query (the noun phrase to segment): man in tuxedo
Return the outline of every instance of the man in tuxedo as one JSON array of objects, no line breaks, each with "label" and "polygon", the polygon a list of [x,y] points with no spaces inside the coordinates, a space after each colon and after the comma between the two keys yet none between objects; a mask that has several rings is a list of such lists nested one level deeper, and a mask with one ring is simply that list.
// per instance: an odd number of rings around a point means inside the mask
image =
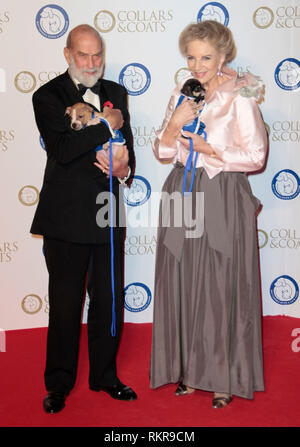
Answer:
[{"label": "man in tuxedo", "polygon": [[[33,104],[36,122],[47,151],[47,160],[39,202],[30,233],[44,235],[44,253],[49,276],[49,319],[45,376],[45,383],[48,394],[42,403],[46,412],[55,413],[64,408],[66,398],[75,384],[83,300],[87,288],[90,299],[88,312],[89,378],[89,388],[95,391],[104,391],[116,399],[129,401],[137,398],[135,392],[118,379],[116,368],[116,358],[123,318],[123,268],[124,252],[123,248],[125,233],[122,200],[119,196],[120,185],[130,180],[134,167],[133,139],[129,121],[126,89],[118,84],[101,78],[104,64],[102,38],[96,30],[88,25],[79,25],[69,33],[64,54],[69,66],[66,72],[39,88],[33,95]],[[106,204],[98,195],[110,191],[109,160],[101,151],[95,152],[95,148],[107,142],[112,134],[112,130],[120,129],[126,141],[126,148],[121,159],[112,156],[113,193],[115,200],[116,224],[113,229],[114,289],[115,296],[113,301],[113,288],[111,282],[111,232],[109,225],[95,217]],[[105,112],[105,122],[89,126],[77,131],[70,128],[70,119],[65,113],[67,107],[79,102],[88,102],[97,110]],[[114,108],[103,107],[108,100]],[[115,333],[110,328],[114,320]]]}]

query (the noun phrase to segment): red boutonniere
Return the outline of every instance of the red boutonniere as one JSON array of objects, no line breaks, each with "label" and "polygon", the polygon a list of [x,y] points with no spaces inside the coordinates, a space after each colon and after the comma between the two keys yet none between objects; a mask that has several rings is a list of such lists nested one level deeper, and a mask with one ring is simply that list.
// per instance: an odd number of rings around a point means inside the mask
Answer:
[{"label": "red boutonniere", "polygon": [[113,105],[110,101],[106,101],[103,106],[104,107],[111,107],[109,108],[113,109]]}]

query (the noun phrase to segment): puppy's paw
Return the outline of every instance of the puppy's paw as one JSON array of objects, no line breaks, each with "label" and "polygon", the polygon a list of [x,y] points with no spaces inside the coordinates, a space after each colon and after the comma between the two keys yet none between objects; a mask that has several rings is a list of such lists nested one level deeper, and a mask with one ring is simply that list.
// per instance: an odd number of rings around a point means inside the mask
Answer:
[{"label": "puppy's paw", "polygon": [[113,153],[116,158],[121,159],[123,157],[124,151],[124,146],[117,145],[113,145]]},{"label": "puppy's paw", "polygon": [[87,126],[94,125],[95,125],[99,124],[101,120],[100,121],[100,117],[95,117],[91,119],[87,122]]},{"label": "puppy's paw", "polygon": [[[124,146],[117,145],[113,144],[112,147],[112,155],[118,159],[120,159],[123,157],[124,151]],[[107,144],[103,145],[104,153],[104,154],[108,159],[109,157],[109,146],[110,145]]]}]

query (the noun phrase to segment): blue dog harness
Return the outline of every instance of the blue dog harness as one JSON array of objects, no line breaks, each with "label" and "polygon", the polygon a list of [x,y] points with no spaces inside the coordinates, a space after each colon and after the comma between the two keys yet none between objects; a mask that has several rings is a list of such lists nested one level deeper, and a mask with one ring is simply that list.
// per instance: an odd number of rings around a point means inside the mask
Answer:
[{"label": "blue dog harness", "polygon": [[[114,137],[109,139],[109,142],[113,144],[120,145],[120,146],[124,145],[126,141],[125,140],[120,130],[112,130],[109,125],[108,121],[103,118],[100,118],[100,121],[105,123],[109,130],[113,132],[114,136]],[[103,145],[100,145],[95,148],[95,152],[99,152],[98,151],[103,149]],[[92,120],[95,116],[95,113],[93,109],[91,118]]]}]

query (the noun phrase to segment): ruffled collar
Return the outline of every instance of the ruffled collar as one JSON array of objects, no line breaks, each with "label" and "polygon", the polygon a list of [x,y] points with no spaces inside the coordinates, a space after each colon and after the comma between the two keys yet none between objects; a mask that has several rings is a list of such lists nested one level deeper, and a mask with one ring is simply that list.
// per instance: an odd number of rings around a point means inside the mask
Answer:
[{"label": "ruffled collar", "polygon": [[220,93],[227,92],[234,94],[239,94],[244,97],[252,97],[260,104],[264,99],[265,90],[265,86],[263,82],[259,76],[255,76],[250,72],[243,72],[238,75],[236,71],[230,68],[225,66],[222,70],[223,75],[227,76],[229,79],[221,84],[215,89],[208,102],[212,100],[216,93]]}]

